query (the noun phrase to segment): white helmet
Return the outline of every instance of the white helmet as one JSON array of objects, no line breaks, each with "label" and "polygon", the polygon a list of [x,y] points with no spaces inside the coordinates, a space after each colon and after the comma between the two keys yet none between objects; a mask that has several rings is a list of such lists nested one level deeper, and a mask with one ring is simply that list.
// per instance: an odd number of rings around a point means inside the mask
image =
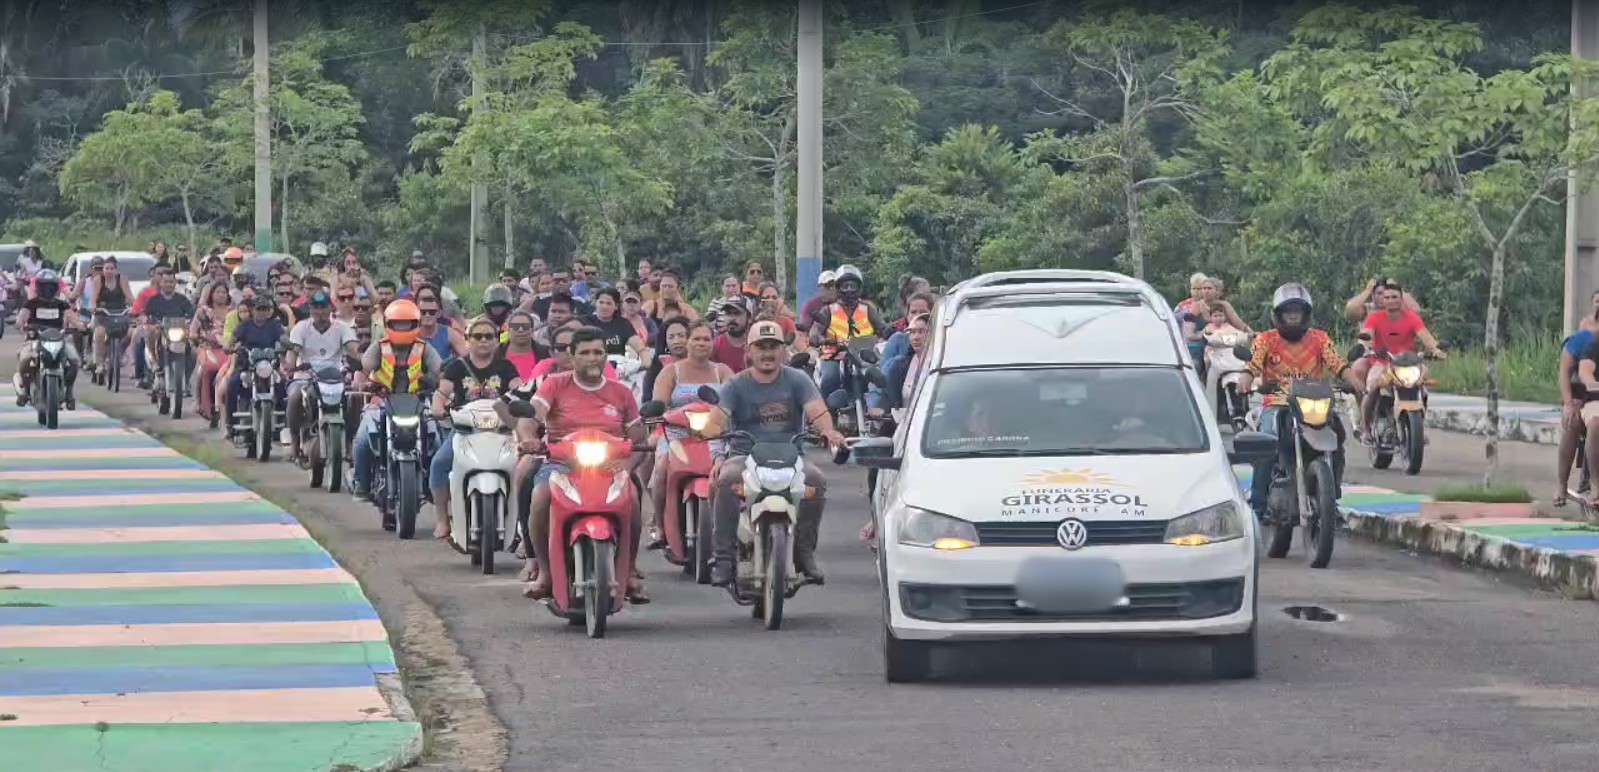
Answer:
[{"label": "white helmet", "polygon": [[312,244],[310,251],[311,256],[316,257],[327,257],[329,253],[328,246],[324,243],[319,241]]}]

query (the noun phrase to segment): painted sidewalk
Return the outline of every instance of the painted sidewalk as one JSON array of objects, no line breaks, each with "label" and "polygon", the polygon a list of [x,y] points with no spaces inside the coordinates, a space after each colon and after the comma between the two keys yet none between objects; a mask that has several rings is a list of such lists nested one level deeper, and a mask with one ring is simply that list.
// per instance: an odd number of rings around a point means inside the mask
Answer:
[{"label": "painted sidewalk", "polygon": [[[1430,500],[1429,496],[1400,493],[1368,485],[1346,484],[1339,503],[1349,532],[1424,553],[1450,558],[1466,565],[1520,574],[1546,587],[1576,597],[1599,599],[1599,531],[1580,523],[1552,518],[1480,518],[1458,521],[1445,521],[1423,517],[1421,503]],[[1247,492],[1252,474],[1249,467],[1234,467],[1241,485]]]},{"label": "painted sidewalk", "polygon": [[400,697],[395,708],[385,695],[398,695],[400,680],[386,632],[360,587],[291,515],[218,473],[89,408],[62,413],[58,431],[41,431],[31,409],[18,409],[8,382],[0,387],[0,490],[24,497],[0,504],[0,743],[7,769],[134,772],[371,770],[396,768],[415,760],[422,747],[422,730]]}]

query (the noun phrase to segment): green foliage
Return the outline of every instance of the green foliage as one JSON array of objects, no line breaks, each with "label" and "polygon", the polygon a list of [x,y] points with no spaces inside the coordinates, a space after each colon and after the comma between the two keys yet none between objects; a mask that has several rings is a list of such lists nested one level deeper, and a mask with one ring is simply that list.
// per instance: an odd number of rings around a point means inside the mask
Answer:
[{"label": "green foliage", "polygon": [[1448,485],[1440,487],[1433,496],[1434,501],[1447,502],[1498,503],[1515,503],[1519,504],[1532,503],[1533,499],[1529,491],[1522,486],[1511,484],[1499,484],[1494,486],[1474,485]]}]

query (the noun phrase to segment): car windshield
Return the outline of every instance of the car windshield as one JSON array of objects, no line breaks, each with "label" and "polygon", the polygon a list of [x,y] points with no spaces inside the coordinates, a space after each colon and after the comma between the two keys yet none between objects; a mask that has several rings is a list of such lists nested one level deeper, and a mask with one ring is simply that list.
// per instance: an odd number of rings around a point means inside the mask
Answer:
[{"label": "car windshield", "polygon": [[14,269],[20,258],[23,251],[23,247],[19,245],[5,245],[0,247],[0,271],[9,271]]},{"label": "car windshield", "polygon": [[[151,270],[155,263],[154,258],[145,254],[116,254],[117,272],[131,281],[148,281]],[[92,252],[88,257],[79,258],[83,265],[78,270],[86,275],[92,256]]]},{"label": "car windshield", "polygon": [[1184,375],[1178,368],[1101,368],[1015,369],[958,371],[942,374],[936,383],[923,437],[922,454],[931,458],[1189,453],[1208,450],[1208,435]]}]

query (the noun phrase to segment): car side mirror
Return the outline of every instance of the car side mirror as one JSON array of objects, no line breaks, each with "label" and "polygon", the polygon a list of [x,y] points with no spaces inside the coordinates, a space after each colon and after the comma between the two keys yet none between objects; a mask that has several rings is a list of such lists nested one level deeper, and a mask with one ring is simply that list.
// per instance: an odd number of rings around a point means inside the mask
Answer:
[{"label": "car side mirror", "polygon": [[699,388],[696,393],[697,398],[703,403],[711,405],[718,405],[720,401],[720,393],[718,389],[708,384],[702,384]]},{"label": "car side mirror", "polygon": [[849,407],[851,403],[851,398],[849,393],[843,389],[837,389],[826,397],[825,403],[828,408],[835,411],[843,410]]},{"label": "car side mirror", "polygon": [[666,406],[663,402],[656,400],[651,400],[643,404],[640,409],[640,416],[647,419],[653,419],[658,418],[666,413]]},{"label": "car side mirror", "polygon": [[535,409],[531,403],[523,400],[517,400],[507,403],[508,410],[511,415],[517,418],[525,419],[536,418],[536,413]]},{"label": "car side mirror", "polygon": [[1231,438],[1232,445],[1228,452],[1229,462],[1233,464],[1253,464],[1267,460],[1277,453],[1278,441],[1276,437],[1257,431],[1241,431]]}]

